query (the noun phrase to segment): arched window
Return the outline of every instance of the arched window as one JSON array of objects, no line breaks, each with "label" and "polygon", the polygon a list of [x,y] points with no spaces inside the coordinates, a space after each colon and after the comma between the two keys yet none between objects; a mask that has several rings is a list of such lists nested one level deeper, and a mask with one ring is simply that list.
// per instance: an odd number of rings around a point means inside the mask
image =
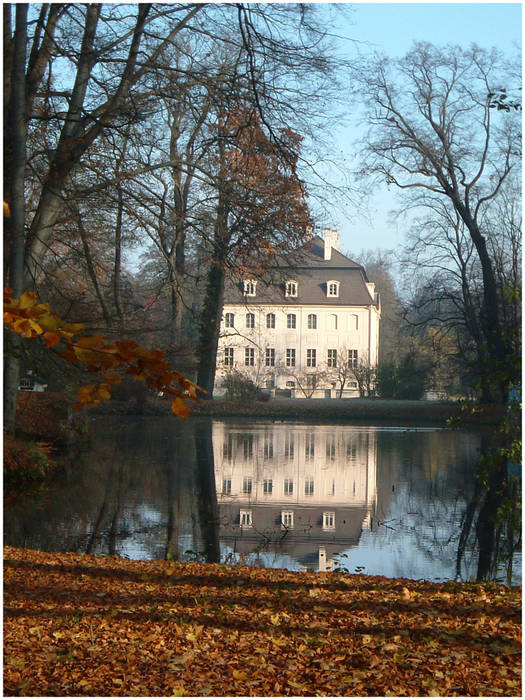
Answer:
[{"label": "arched window", "polygon": [[328,326],[329,330],[337,330],[338,326],[338,319],[337,314],[330,314],[328,318]]},{"label": "arched window", "polygon": [[273,313],[268,313],[266,316],[266,327],[269,328],[275,328],[275,314]]},{"label": "arched window", "polygon": [[338,297],[339,295],[339,288],[340,284],[339,281],[333,280],[329,280],[327,283],[327,296],[330,297]]},{"label": "arched window", "polygon": [[317,315],[315,314],[309,314],[308,316],[307,323],[308,329],[317,329]]},{"label": "arched window", "polygon": [[255,315],[252,313],[247,313],[246,316],[246,327],[249,328],[255,328]]},{"label": "arched window", "polygon": [[296,314],[287,314],[287,328],[291,329],[295,329],[296,327]]},{"label": "arched window", "polygon": [[286,282],[285,291],[285,296],[288,297],[297,297],[297,290],[298,286],[296,281],[292,280],[290,280]]},{"label": "arched window", "polygon": [[225,313],[225,327],[229,328],[233,328],[234,326],[234,317],[235,319],[234,313]]},{"label": "arched window", "polygon": [[256,281],[250,280],[245,280],[244,283],[244,294],[247,296],[255,296],[256,294]]}]

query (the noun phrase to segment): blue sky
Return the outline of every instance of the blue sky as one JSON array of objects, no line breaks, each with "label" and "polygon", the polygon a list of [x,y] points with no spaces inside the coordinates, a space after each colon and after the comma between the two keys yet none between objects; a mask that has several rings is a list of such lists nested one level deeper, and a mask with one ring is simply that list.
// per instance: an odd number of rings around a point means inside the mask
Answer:
[{"label": "blue sky", "polygon": [[[338,46],[345,46],[349,56],[376,50],[382,51],[391,56],[402,56],[408,51],[414,41],[428,41],[437,45],[454,44],[465,46],[475,43],[484,48],[497,47],[503,51],[512,54],[521,49],[522,11],[521,3],[409,3],[387,3],[364,2],[347,4],[347,21],[339,24],[338,35],[363,43],[357,44],[341,40]],[[363,249],[396,249],[404,242],[404,226],[395,227],[388,223],[388,213],[396,204],[394,193],[385,190],[374,197],[370,204],[370,221],[357,215],[350,209],[346,212],[334,211],[332,222],[326,224],[340,230],[342,252],[356,253]],[[341,144],[341,149],[351,152],[350,140],[356,135],[350,128],[340,137],[346,142]]]}]

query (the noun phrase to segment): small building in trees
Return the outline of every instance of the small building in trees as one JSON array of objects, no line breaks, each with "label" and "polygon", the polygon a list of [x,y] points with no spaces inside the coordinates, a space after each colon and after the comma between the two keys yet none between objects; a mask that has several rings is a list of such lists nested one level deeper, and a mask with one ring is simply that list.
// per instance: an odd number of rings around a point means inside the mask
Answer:
[{"label": "small building in trees", "polygon": [[272,268],[262,275],[245,275],[239,279],[229,279],[226,283],[217,358],[217,367],[214,395],[224,395],[229,383],[250,379],[257,387],[270,390],[276,394],[300,398],[330,398],[369,395],[373,384],[373,371],[377,364],[379,345],[380,300],[374,284],[369,281],[363,267],[339,252],[339,232],[325,228],[324,238],[314,235],[302,248],[286,258],[280,258]]}]

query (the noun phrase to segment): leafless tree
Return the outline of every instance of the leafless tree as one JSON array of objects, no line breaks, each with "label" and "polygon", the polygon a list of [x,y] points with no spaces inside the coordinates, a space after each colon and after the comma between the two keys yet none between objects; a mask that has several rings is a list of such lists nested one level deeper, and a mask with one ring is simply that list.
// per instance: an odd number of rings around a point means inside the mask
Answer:
[{"label": "leafless tree", "polygon": [[479,347],[486,380],[484,397],[503,398],[509,380],[508,371],[512,351],[503,333],[500,296],[490,242],[498,237],[499,231],[487,227],[486,210],[499,195],[510,174],[519,167],[520,124],[513,111],[492,111],[490,94],[509,76],[510,68],[496,51],[485,51],[475,46],[468,49],[456,47],[437,48],[427,43],[419,43],[401,60],[377,58],[362,69],[359,84],[367,103],[370,128],[366,139],[363,172],[398,188],[405,193],[405,203],[424,212],[440,201],[449,212],[449,220],[461,222],[473,248],[469,254],[476,256],[481,278],[481,312],[479,316],[479,329],[483,342]]}]

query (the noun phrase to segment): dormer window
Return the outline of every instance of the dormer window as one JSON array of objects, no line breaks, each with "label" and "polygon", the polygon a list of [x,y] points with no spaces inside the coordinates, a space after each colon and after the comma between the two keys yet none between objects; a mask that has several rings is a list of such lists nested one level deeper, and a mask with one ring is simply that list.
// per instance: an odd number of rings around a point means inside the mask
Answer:
[{"label": "dormer window", "polygon": [[340,284],[339,281],[331,280],[330,279],[327,283],[327,296],[330,297],[339,297],[339,288]]},{"label": "dormer window", "polygon": [[252,297],[256,295],[256,281],[252,280],[245,280],[244,283],[244,295],[247,296],[252,296]]},{"label": "dormer window", "polygon": [[285,296],[288,297],[297,297],[297,288],[298,286],[296,281],[290,280],[286,282],[285,291]]}]

